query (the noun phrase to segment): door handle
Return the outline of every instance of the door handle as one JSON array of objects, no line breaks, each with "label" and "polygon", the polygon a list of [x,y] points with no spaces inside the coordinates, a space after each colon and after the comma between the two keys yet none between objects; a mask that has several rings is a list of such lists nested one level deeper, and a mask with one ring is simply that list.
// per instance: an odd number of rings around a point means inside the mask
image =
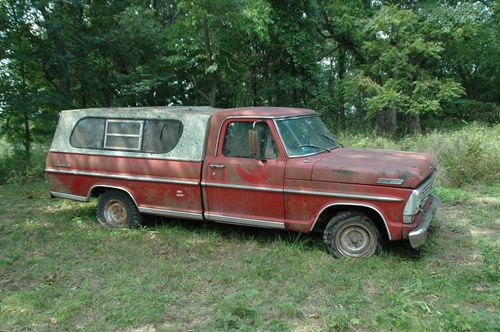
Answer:
[{"label": "door handle", "polygon": [[210,164],[210,168],[215,169],[220,169],[225,168],[225,165],[221,164]]}]

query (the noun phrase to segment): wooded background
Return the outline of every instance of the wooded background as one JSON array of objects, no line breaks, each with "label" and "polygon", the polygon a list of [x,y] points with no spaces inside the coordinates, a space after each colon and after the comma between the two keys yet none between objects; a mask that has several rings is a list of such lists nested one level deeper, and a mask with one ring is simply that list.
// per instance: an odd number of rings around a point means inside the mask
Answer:
[{"label": "wooded background", "polygon": [[499,3],[495,1],[404,1],[348,0],[332,1],[310,0],[176,0],[110,0],[106,1],[84,0],[1,0],[0,12],[0,135],[29,159],[32,143],[49,141],[57,122],[57,112],[63,109],[95,107],[165,105],[209,105],[219,107],[262,105],[316,108],[328,125],[336,130],[364,131],[371,130],[387,134],[419,133],[426,129],[474,120],[493,123],[499,121],[500,79]]}]

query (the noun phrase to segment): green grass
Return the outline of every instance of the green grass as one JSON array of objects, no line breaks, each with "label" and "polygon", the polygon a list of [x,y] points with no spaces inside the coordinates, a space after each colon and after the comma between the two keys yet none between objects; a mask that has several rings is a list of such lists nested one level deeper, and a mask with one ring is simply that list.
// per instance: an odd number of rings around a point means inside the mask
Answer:
[{"label": "green grass", "polygon": [[500,219],[500,187],[494,186],[463,190],[438,188],[437,193],[443,201],[433,225],[428,243],[418,255],[404,243],[391,244],[378,256],[365,260],[335,260],[325,251],[320,235],[300,235],[291,233],[189,221],[162,221],[139,230],[107,230],[95,222],[95,202],[87,204],[48,199],[46,183],[0,186],[0,330],[118,330],[150,327],[159,331],[184,330],[391,330],[497,330],[500,325],[499,249]]}]

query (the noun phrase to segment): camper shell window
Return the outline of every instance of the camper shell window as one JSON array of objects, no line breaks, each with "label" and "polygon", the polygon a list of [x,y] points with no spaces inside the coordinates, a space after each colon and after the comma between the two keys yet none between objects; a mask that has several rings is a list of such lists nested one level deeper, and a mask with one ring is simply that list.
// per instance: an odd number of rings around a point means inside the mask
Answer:
[{"label": "camper shell window", "polygon": [[106,127],[104,144],[104,148],[123,150],[140,150],[141,148],[143,129],[144,121],[128,120],[106,120]]},{"label": "camper shell window", "polygon": [[133,151],[158,154],[171,152],[177,145],[181,137],[183,130],[183,126],[181,121],[168,119],[163,120],[143,119],[132,120],[124,119],[109,119],[101,118],[87,117],[78,121],[73,130],[70,140],[70,144],[74,147],[88,149]]},{"label": "camper shell window", "polygon": [[154,153],[167,153],[173,150],[177,145],[182,135],[183,127],[181,121],[175,120],[145,120],[144,133],[143,137],[142,150],[143,152]]},{"label": "camper shell window", "polygon": [[96,118],[88,117],[82,119],[78,121],[73,130],[70,140],[70,144],[74,147],[78,148],[95,149],[102,149],[104,138],[105,125],[106,121],[104,118]]}]

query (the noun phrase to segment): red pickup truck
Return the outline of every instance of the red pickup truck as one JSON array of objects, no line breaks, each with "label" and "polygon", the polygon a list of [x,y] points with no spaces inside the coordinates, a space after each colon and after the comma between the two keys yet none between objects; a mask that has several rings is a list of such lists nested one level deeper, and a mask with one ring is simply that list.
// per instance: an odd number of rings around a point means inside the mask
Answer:
[{"label": "red pickup truck", "polygon": [[424,244],[429,225],[439,203],[431,193],[436,172],[434,158],[425,154],[381,150],[344,148],[332,135],[315,111],[307,109],[259,107],[220,109],[208,107],[143,107],[70,110],[62,112],[45,165],[51,196],[87,202],[92,197],[99,197],[96,220],[108,227],[136,227],[141,224],[142,214],[147,214],[302,232],[323,231],[325,245],[334,257],[367,257],[379,251],[383,241],[408,239],[414,249]]}]

